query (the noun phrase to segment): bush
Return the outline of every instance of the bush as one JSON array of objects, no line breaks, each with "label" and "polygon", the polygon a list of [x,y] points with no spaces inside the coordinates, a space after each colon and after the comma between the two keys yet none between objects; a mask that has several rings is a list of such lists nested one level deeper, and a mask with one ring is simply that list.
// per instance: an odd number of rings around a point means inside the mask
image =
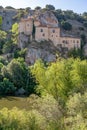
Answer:
[{"label": "bush", "polygon": [[87,22],[85,22],[83,23],[84,27],[86,27],[87,29]]},{"label": "bush", "polygon": [[68,31],[72,30],[72,25],[69,23],[65,21],[63,21],[62,20],[61,25],[63,29]]},{"label": "bush", "polygon": [[13,84],[14,83],[10,82],[7,78],[4,78],[2,82],[0,82],[0,94],[3,95],[9,95],[14,94],[14,93],[16,89]]},{"label": "bush", "polygon": [[2,108],[4,109],[0,110],[0,130],[45,130],[46,128],[45,122],[46,124],[46,122],[43,116],[38,112],[34,110],[29,112],[30,111],[20,110],[16,109],[18,108],[14,108],[11,110],[6,109],[8,108]]},{"label": "bush", "polygon": [[5,9],[16,9],[10,6],[6,6]]}]

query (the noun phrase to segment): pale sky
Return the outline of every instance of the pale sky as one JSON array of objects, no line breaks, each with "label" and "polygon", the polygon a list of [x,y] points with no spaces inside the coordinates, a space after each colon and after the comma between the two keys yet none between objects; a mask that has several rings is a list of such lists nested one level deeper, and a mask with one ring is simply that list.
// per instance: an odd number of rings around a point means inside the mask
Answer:
[{"label": "pale sky", "polygon": [[87,12],[87,0],[0,0],[0,5],[4,6],[2,7],[11,6],[15,8],[20,8],[31,7],[32,9],[36,7],[36,6],[45,7],[46,4],[50,4],[55,6],[56,9],[68,10],[66,9],[70,10],[74,10],[72,11],[79,13]]}]

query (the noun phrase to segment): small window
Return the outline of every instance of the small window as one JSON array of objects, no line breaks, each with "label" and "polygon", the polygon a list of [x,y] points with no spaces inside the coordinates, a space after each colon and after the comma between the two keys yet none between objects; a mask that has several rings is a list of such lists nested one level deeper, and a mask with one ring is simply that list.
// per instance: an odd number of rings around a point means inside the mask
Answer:
[{"label": "small window", "polygon": [[29,26],[29,24],[26,25]]},{"label": "small window", "polygon": [[44,37],[45,35],[46,34],[41,35]]},{"label": "small window", "polygon": [[65,40],[63,40],[62,43],[65,43]]},{"label": "small window", "polygon": [[51,31],[54,33],[55,33],[55,30]]},{"label": "small window", "polygon": [[41,32],[43,32],[43,29],[41,29]]},{"label": "small window", "polygon": [[79,43],[78,39],[77,42],[78,43]]}]

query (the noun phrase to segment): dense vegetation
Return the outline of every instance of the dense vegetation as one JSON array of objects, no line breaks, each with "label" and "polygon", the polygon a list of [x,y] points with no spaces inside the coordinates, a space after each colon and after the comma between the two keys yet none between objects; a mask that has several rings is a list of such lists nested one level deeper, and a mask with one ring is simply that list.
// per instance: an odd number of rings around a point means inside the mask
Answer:
[{"label": "dense vegetation", "polygon": [[[44,64],[41,60],[37,61],[34,65],[30,67],[31,72],[36,82],[37,85],[33,85],[34,89],[32,91],[32,85],[28,84],[28,88],[32,93],[36,92],[36,94],[32,95],[27,99],[31,105],[30,104],[31,109],[27,112],[24,110],[20,110],[16,108],[9,110],[7,108],[3,108],[0,112],[0,129],[4,130],[5,129],[9,129],[7,130],[13,129],[17,130],[24,129],[29,130],[27,129],[33,130],[31,129],[37,130],[35,129],[42,130],[48,130],[52,129],[53,130],[57,129],[66,130],[82,130],[86,130],[87,126],[87,60],[80,61],[82,60],[78,59],[75,59],[71,58],[71,59],[64,60],[66,59],[59,59],[54,63],[48,64]],[[20,85],[26,89],[26,79],[30,82],[29,78],[32,76],[30,74],[27,78],[26,71],[23,61],[18,59],[14,59],[8,64],[6,68],[5,67],[5,66],[1,68],[1,74],[3,78],[2,82],[0,82],[0,88],[5,90],[0,90],[1,91],[6,93],[4,94],[8,94],[8,92],[12,92],[15,91],[14,87],[21,87]],[[26,78],[22,77],[25,76]]]},{"label": "dense vegetation", "polygon": [[[16,108],[16,107],[10,110],[8,108],[4,108],[0,110],[0,130],[87,130],[87,61],[83,55],[82,50],[86,42],[86,38],[84,34],[81,35],[82,42],[81,49],[77,50],[72,50],[69,53],[70,58],[66,59],[59,57],[58,56],[56,61],[52,63],[45,63],[41,60],[36,61],[35,65],[29,66],[25,63],[25,57],[27,48],[20,50],[17,45],[18,29],[18,25],[16,22],[12,27],[12,29],[7,32],[0,30],[0,86],[0,97],[7,96],[16,96],[17,92],[22,88],[25,91],[23,96],[27,96],[26,101],[26,106],[28,105],[28,107],[22,107],[27,109],[25,110],[20,107],[20,109]],[[69,31],[72,30],[72,26],[65,20],[68,19],[76,19],[82,23],[83,23],[85,28],[87,25],[87,14],[86,12],[81,15],[79,15],[70,10],[65,11],[59,10],[55,10],[55,7],[51,5],[46,5],[46,8],[41,10],[49,10],[53,11],[59,20],[61,25],[64,29]],[[26,9],[20,9],[18,15],[15,16],[15,18],[19,18],[24,16],[25,11],[27,14],[30,9],[28,6]],[[37,10],[42,8],[38,6],[34,9]],[[5,9],[14,9],[9,6]],[[0,23],[2,23],[2,18],[0,18]]]}]

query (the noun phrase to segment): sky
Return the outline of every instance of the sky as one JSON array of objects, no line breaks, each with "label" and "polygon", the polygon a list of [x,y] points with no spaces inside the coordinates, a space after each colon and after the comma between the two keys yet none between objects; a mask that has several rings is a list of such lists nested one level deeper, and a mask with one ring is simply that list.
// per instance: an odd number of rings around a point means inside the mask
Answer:
[{"label": "sky", "polygon": [[87,12],[87,0],[0,0],[0,5],[4,6],[2,7],[11,6],[15,8],[20,8],[31,7],[33,9],[37,6],[39,6],[43,8],[46,7],[44,6],[48,4],[55,5],[53,6],[57,9],[68,10],[72,10],[77,13],[80,13]]}]

